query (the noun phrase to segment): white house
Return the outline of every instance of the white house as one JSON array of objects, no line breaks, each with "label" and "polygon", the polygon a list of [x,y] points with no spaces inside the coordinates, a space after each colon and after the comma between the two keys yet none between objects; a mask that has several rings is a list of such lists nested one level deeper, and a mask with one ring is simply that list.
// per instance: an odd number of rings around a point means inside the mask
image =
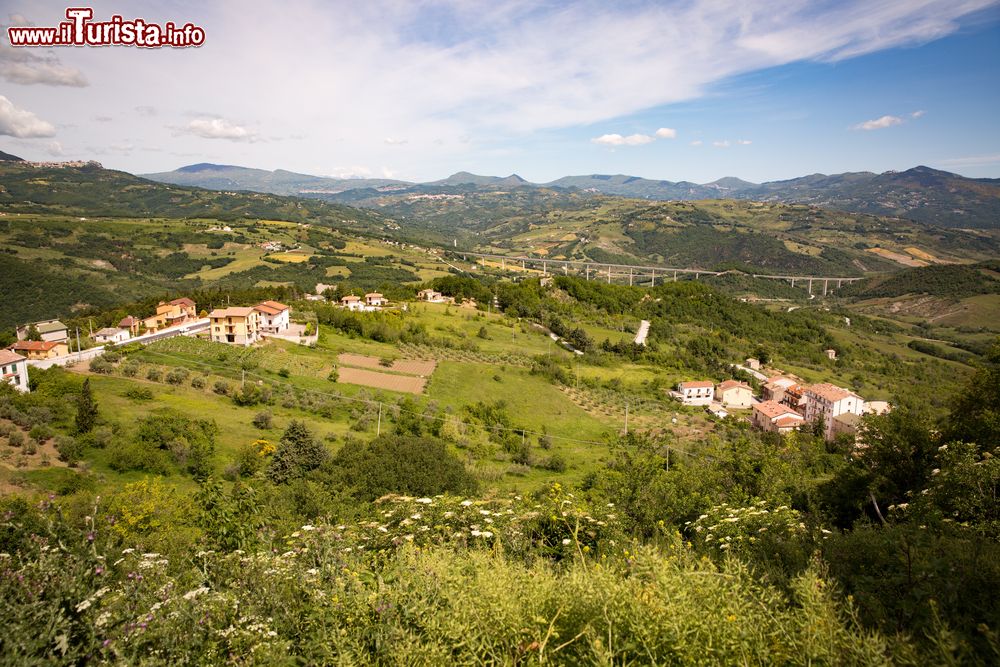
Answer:
[{"label": "white house", "polygon": [[24,392],[29,392],[27,365],[27,359],[24,357],[9,350],[4,349],[0,349],[0,374],[2,374],[3,380],[11,384],[18,390]]},{"label": "white house", "polygon": [[426,289],[418,291],[417,298],[422,301],[431,302],[435,303],[444,301],[445,299],[441,293],[432,289]]},{"label": "white house", "polygon": [[381,293],[374,292],[372,293],[367,293],[365,296],[365,301],[366,305],[374,307],[380,307],[388,302]]},{"label": "white house", "polygon": [[692,381],[682,382],[677,385],[677,391],[671,393],[672,395],[686,405],[706,406],[712,402],[715,384],[709,380],[704,381]]},{"label": "white house", "polygon": [[253,309],[258,312],[260,320],[260,329],[262,333],[280,333],[288,329],[290,322],[290,307],[272,300],[268,300],[256,305]]},{"label": "white house", "polygon": [[93,341],[100,343],[121,343],[129,340],[131,336],[128,329],[110,327],[98,330],[93,336]]},{"label": "white house", "polygon": [[353,295],[348,295],[340,298],[341,306],[351,311],[358,311],[364,309],[364,302],[361,301],[360,297]]},{"label": "white house", "polygon": [[848,413],[858,415],[864,414],[865,399],[850,391],[828,383],[822,383],[806,388],[805,393],[806,404],[805,419],[812,422],[822,418],[825,424],[824,433],[825,437],[828,441],[834,437],[834,418]]},{"label": "white house", "polygon": [[734,380],[726,380],[718,385],[715,389],[715,400],[726,407],[735,408],[747,408],[751,407],[753,400],[752,389],[748,384]]}]

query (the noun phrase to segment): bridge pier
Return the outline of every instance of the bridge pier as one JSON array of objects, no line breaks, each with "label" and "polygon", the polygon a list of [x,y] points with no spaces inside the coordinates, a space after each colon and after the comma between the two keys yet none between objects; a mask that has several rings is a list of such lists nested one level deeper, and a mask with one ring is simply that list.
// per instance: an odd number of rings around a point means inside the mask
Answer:
[{"label": "bridge pier", "polygon": [[841,286],[842,281],[838,279],[837,284],[837,288],[838,290]]},{"label": "bridge pier", "polygon": [[675,270],[673,273],[673,281],[676,282],[677,280],[677,273]]},{"label": "bridge pier", "polygon": [[808,291],[809,295],[812,295],[812,282],[813,282],[812,278],[808,278]]},{"label": "bridge pier", "polygon": [[522,270],[526,270],[526,265],[524,260],[521,261],[522,266]]},{"label": "bridge pier", "polygon": [[612,268],[609,264],[608,268],[607,279],[608,284],[610,284],[612,280]]},{"label": "bridge pier", "polygon": [[631,267],[629,270],[629,286],[633,286],[633,270]]},{"label": "bridge pier", "polygon": [[824,278],[823,285],[823,296],[826,296],[828,291],[828,280]]},{"label": "bridge pier", "polygon": [[501,260],[502,270],[505,270],[505,258],[502,258]]},{"label": "bridge pier", "polygon": [[651,286],[655,288],[655,283],[656,275],[655,270],[656,269],[652,270],[651,281]]},{"label": "bridge pier", "polygon": [[588,265],[585,267],[586,271],[586,280],[589,281],[590,279],[590,266]]},{"label": "bridge pier", "polygon": [[795,285],[795,278],[791,278],[791,286],[794,287]]}]

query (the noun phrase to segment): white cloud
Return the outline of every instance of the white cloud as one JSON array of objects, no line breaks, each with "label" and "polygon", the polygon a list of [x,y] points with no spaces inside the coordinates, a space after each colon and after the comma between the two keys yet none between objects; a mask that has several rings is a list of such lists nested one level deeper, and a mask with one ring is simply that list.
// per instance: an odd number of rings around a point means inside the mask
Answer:
[{"label": "white cloud", "polygon": [[46,152],[51,156],[56,157],[60,157],[65,154],[62,146],[60,142],[56,141],[52,141],[47,144],[46,148]]},{"label": "white cloud", "polygon": [[259,135],[254,131],[222,118],[201,118],[190,121],[182,131],[205,139],[222,139],[240,142],[253,142],[259,140]]},{"label": "white cloud", "polygon": [[897,125],[902,124],[903,120],[897,116],[885,115],[876,119],[866,121],[853,126],[851,129],[868,131],[886,128]]},{"label": "white cloud", "polygon": [[916,110],[918,111],[914,111],[910,114],[911,118],[917,119],[925,115],[927,111],[923,110]]},{"label": "white cloud", "polygon": [[[0,77],[11,83],[26,85],[39,84],[53,86],[84,87],[90,85],[80,69],[63,64],[51,50],[43,50],[39,48],[16,48],[10,45],[6,38],[6,25],[0,25],[3,36],[0,40]],[[32,25],[21,16],[13,15],[9,24],[17,27]]]},{"label": "white cloud", "polygon": [[672,139],[676,138],[677,134],[676,129],[663,127],[665,128],[659,128],[655,133],[657,137],[667,139]]},{"label": "white cloud", "polygon": [[39,118],[32,112],[15,107],[13,103],[4,96],[0,96],[0,134],[20,138],[34,138],[55,136],[56,132],[55,126]]},{"label": "white cloud", "polygon": [[736,142],[739,145],[751,145],[753,141],[741,139]]},{"label": "white cloud", "polygon": [[940,160],[937,164],[949,167],[965,167],[988,166],[1000,165],[1000,153],[993,154],[959,157]]},{"label": "white cloud", "polygon": [[730,147],[730,142],[727,140],[719,140],[712,143],[714,147],[722,148],[726,148]]},{"label": "white cloud", "polygon": [[403,145],[408,143],[408,140],[404,139],[395,139],[391,137],[387,137],[383,140],[386,145],[395,146]]},{"label": "white cloud", "polygon": [[647,144],[654,141],[654,137],[642,134],[634,134],[626,136],[616,133],[611,134],[605,134],[595,138],[591,139],[592,143],[611,146],[621,146],[626,145],[631,146]]},{"label": "white cloud", "polygon": [[700,146],[703,144],[702,140],[694,140],[690,142],[691,147],[692,146]]}]

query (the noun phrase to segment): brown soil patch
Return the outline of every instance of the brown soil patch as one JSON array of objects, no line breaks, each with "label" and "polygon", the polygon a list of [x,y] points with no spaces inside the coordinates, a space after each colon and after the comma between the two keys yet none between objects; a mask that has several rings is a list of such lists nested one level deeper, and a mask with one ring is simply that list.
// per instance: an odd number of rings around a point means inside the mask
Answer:
[{"label": "brown soil patch", "polygon": [[395,360],[390,367],[382,366],[379,359],[375,357],[350,353],[340,353],[337,361],[344,366],[375,369],[425,377],[430,376],[436,368],[436,361],[430,360],[411,360],[407,359]]},{"label": "brown soil patch", "polygon": [[426,378],[401,375],[397,375],[353,368],[341,367],[338,372],[338,383],[343,383],[367,386],[392,391],[419,394],[423,392],[426,382]]}]

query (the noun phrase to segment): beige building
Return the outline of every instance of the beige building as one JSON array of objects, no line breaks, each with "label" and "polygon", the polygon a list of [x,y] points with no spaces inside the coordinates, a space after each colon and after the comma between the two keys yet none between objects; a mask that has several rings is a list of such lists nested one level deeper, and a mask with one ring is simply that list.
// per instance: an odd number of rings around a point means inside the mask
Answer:
[{"label": "beige building", "polygon": [[849,414],[860,415],[864,413],[865,402],[863,398],[848,390],[828,383],[821,383],[807,388],[805,392],[806,404],[805,419],[813,423],[821,418],[825,421],[824,435],[827,440],[834,438],[834,419],[840,415]]},{"label": "beige building", "polygon": [[805,422],[804,418],[789,406],[772,401],[763,401],[753,405],[752,421],[753,425],[763,431],[785,434],[797,429]]},{"label": "beige building", "polygon": [[29,360],[42,360],[65,356],[69,354],[69,348],[66,342],[48,341],[19,341],[8,348],[8,349],[27,358]]},{"label": "beige building", "polygon": [[185,297],[159,303],[156,309],[156,314],[143,320],[143,325],[147,331],[154,331],[186,323],[197,319],[196,303]]},{"label": "beige building", "polygon": [[734,380],[726,380],[715,387],[715,400],[724,406],[730,408],[747,408],[751,407],[753,400],[752,389],[748,384]]},{"label": "beige building", "polygon": [[685,405],[702,406],[707,406],[712,402],[714,390],[714,383],[710,380],[703,381],[689,381],[678,383],[676,392],[671,392],[671,395]]},{"label": "beige building", "polygon": [[229,308],[213,310],[209,316],[211,337],[212,341],[237,345],[248,346],[259,341],[261,332],[260,313],[252,307],[229,307]]}]

